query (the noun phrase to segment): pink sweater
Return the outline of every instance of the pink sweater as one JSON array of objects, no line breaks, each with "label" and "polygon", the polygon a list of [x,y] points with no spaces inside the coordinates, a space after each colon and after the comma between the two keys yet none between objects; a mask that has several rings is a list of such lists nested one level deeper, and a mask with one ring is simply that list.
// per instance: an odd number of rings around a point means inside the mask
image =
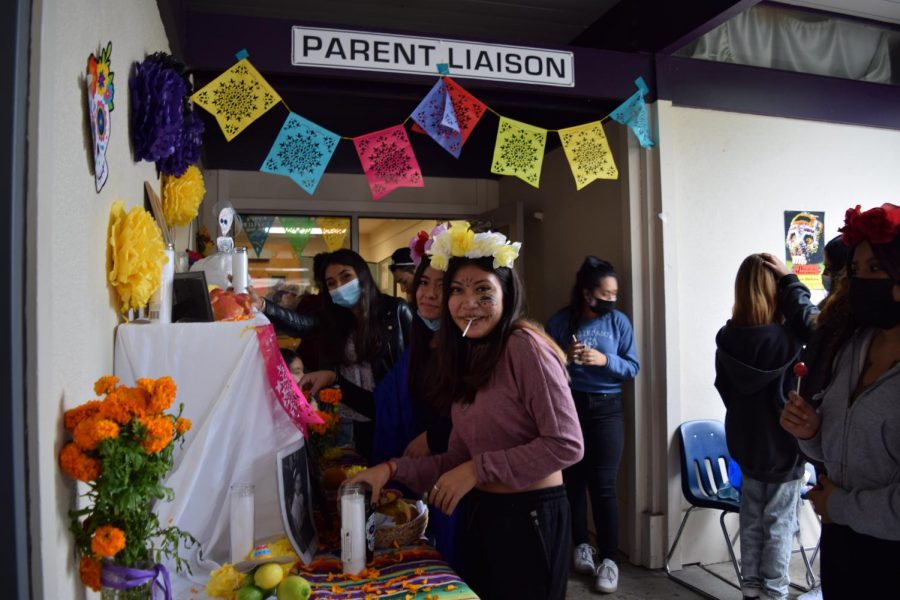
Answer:
[{"label": "pink sweater", "polygon": [[478,484],[500,483],[521,490],[559,470],[577,462],[583,457],[583,440],[565,369],[546,341],[525,330],[516,330],[510,335],[504,352],[489,383],[479,390],[472,405],[453,404],[452,411],[453,428],[447,453],[423,458],[401,458],[396,460],[397,468],[396,478],[417,492],[424,492],[432,487],[441,474],[471,459],[475,464]]}]

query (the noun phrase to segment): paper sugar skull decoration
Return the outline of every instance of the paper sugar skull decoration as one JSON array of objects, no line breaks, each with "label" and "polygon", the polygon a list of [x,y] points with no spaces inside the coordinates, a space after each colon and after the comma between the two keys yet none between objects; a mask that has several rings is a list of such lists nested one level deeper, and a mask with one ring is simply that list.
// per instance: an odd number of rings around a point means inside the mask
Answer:
[{"label": "paper sugar skull decoration", "polygon": [[101,50],[99,57],[92,54],[88,57],[86,83],[88,90],[88,109],[90,117],[93,147],[94,170],[96,191],[99,193],[106,182],[108,177],[108,167],[105,156],[109,141],[110,133],[110,114],[114,108],[114,74],[110,69],[112,42],[109,42],[105,49]]},{"label": "paper sugar skull decoration", "polygon": [[217,247],[219,252],[231,252],[234,248],[234,243],[233,239],[229,234],[233,224],[235,214],[234,209],[230,207],[221,209],[218,221],[221,235],[217,239]]}]

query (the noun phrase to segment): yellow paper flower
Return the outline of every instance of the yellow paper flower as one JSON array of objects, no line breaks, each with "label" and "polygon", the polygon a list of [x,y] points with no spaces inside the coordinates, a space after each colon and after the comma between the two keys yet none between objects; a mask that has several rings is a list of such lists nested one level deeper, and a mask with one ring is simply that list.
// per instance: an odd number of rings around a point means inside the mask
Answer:
[{"label": "yellow paper flower", "polygon": [[110,214],[109,241],[109,259],[108,281],[117,292],[120,302],[120,310],[124,312],[145,306],[160,283],[161,268],[167,260],[161,234],[153,217],[140,206],[133,207],[126,214],[122,200],[113,203]]},{"label": "yellow paper flower", "polygon": [[162,176],[162,192],[163,210],[166,223],[169,227],[188,225],[197,215],[199,206],[204,198],[206,191],[204,180],[201,172],[196,166],[192,165],[180,177]]},{"label": "yellow paper flower", "polygon": [[496,249],[493,254],[494,258],[493,267],[495,268],[503,267],[512,268],[514,261],[518,257],[521,244],[519,241],[512,244],[505,244],[497,248]]},{"label": "yellow paper flower", "polygon": [[489,257],[494,257],[493,268],[511,268],[520,251],[521,242],[510,243],[504,234],[489,231],[478,233],[472,231],[468,222],[459,221],[452,223],[450,228],[434,237],[431,247],[427,252],[430,256],[430,266],[438,270],[446,271],[449,265],[450,258],[459,257],[474,259]]},{"label": "yellow paper flower", "polygon": [[468,251],[472,248],[475,236],[474,232],[469,229],[451,227],[448,231],[450,238],[451,255],[458,257],[465,256]]},{"label": "yellow paper flower", "polygon": [[433,268],[442,271],[446,271],[449,265],[449,260],[447,256],[443,255],[434,255],[431,257],[430,266]]}]

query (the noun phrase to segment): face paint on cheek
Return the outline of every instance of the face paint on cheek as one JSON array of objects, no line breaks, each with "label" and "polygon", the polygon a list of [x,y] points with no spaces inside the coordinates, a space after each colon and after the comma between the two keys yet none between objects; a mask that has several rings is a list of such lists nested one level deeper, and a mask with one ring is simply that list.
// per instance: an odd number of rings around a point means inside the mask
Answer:
[{"label": "face paint on cheek", "polygon": [[496,306],[498,303],[496,297],[489,295],[484,295],[479,300],[479,305],[487,307],[492,306]]}]

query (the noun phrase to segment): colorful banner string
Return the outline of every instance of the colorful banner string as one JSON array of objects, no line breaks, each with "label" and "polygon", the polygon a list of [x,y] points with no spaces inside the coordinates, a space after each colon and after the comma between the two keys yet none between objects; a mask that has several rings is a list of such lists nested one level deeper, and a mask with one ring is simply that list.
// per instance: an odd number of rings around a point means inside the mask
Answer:
[{"label": "colorful banner string", "polygon": [[[228,142],[278,102],[284,105],[289,113],[260,170],[290,177],[309,194],[313,194],[340,139],[353,141],[374,199],[378,200],[399,187],[424,187],[424,180],[405,129],[406,122],[413,120],[412,130],[429,136],[443,148],[458,158],[467,139],[487,110],[500,118],[491,166],[492,173],[517,177],[538,188],[548,131],[559,135],[578,190],[598,179],[618,179],[618,173],[602,123],[609,118],[630,128],[644,149],[654,146],[644,97],[649,90],[642,77],[635,80],[637,91],[611,113],[600,120],[564,129],[544,129],[504,117],[476,98],[449,77],[447,65],[438,65],[441,77],[405,121],[395,126],[353,138],[340,136],[294,113],[250,63],[245,50],[237,54],[237,63],[192,96],[193,101],[214,115]],[[337,247],[343,244],[344,232]],[[338,243],[332,233],[332,244]]]}]

